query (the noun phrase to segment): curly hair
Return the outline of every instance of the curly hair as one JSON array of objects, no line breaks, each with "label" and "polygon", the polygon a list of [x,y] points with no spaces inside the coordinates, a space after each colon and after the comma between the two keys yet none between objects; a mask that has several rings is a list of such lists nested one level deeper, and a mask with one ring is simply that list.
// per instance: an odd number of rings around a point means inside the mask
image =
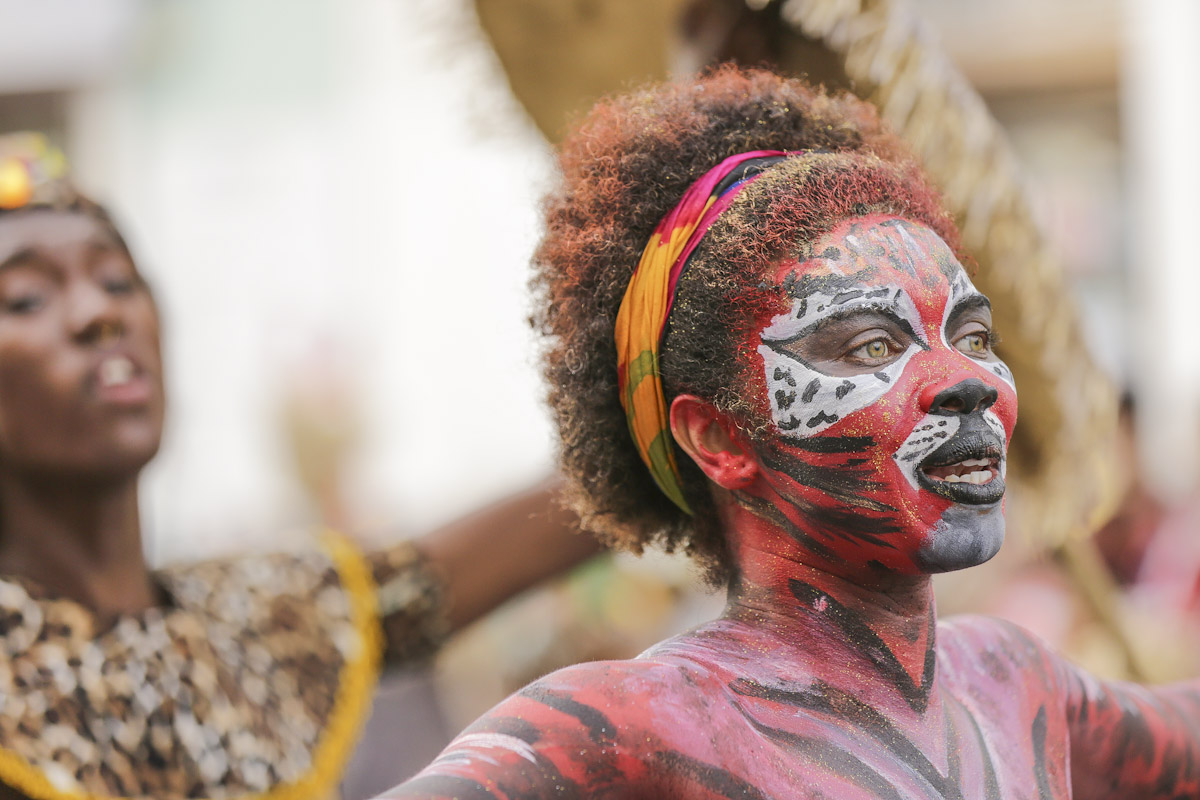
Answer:
[{"label": "curly hair", "polygon": [[534,257],[535,327],[547,336],[544,369],[560,435],[566,501],[607,545],[640,553],[648,543],[690,554],[716,584],[728,577],[730,564],[710,485],[698,467],[675,445],[684,493],[695,515],[689,517],[656,488],[632,441],[619,399],[614,324],[625,289],[654,228],[694,181],[728,156],[752,150],[805,151],[774,165],[745,189],[707,232],[679,282],[660,358],[666,402],[685,392],[706,399],[727,414],[752,438],[765,431],[765,394],[749,338],[764,318],[787,307],[782,290],[766,279],[769,267],[791,257],[803,261],[812,242],[843,220],[875,213],[897,214],[929,226],[957,250],[958,232],[899,139],[882,124],[871,106],[849,94],[834,96],[765,71],[723,67],[692,81],[662,84],[599,103],[562,146],[559,155],[562,183],[545,201],[546,233]]}]

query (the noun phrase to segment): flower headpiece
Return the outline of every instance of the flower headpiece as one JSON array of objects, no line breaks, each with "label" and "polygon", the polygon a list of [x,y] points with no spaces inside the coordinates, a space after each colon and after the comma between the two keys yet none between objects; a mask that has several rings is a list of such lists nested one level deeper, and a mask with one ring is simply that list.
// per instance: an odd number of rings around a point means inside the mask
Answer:
[{"label": "flower headpiece", "polygon": [[33,205],[57,206],[70,203],[75,194],[67,182],[68,166],[65,156],[43,134],[25,132],[0,135],[0,212],[14,210]]}]

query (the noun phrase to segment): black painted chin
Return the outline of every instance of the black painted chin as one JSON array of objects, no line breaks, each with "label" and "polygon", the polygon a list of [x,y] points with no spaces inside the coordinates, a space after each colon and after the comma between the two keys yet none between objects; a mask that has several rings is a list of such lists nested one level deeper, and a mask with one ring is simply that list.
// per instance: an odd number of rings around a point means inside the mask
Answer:
[{"label": "black painted chin", "polygon": [[1005,534],[1005,522],[1001,502],[996,502],[988,506],[972,505],[952,505],[941,516],[929,537],[919,548],[915,558],[919,568],[928,573],[937,573],[957,570],[979,565],[989,560],[1000,550]]}]

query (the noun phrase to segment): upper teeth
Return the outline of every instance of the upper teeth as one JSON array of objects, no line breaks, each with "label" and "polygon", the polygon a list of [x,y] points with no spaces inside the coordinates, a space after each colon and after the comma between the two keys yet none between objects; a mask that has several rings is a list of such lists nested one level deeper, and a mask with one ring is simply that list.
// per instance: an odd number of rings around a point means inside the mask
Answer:
[{"label": "upper teeth", "polygon": [[107,358],[100,364],[99,379],[102,387],[108,387],[125,384],[132,378],[134,371],[134,365],[128,358],[121,356]]},{"label": "upper teeth", "polygon": [[979,485],[991,482],[995,476],[993,469],[997,462],[1001,462],[999,472],[1003,477],[1003,459],[972,458],[962,460],[953,464],[946,465],[944,473],[940,467],[934,478],[949,483],[966,483]]}]

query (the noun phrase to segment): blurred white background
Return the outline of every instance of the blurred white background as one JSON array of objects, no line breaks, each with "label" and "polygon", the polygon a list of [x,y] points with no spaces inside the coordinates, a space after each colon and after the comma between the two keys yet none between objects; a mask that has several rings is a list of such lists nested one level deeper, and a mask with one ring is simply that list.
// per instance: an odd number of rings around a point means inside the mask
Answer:
[{"label": "blurred white background", "polygon": [[527,316],[527,262],[537,235],[537,199],[548,183],[548,147],[507,96],[502,76],[481,39],[463,33],[463,10],[454,4],[371,0],[209,0],[195,3],[134,0],[5,0],[0,6],[0,128],[46,127],[64,145],[82,188],[110,206],[156,290],[163,310],[170,408],[166,442],[146,481],[144,498],[150,554],[158,562],[271,545],[311,517],[296,479],[280,411],[290,393],[333,392],[359,432],[345,483],[348,501],[363,524],[417,530],[532,481],[551,469],[552,447]]}]

